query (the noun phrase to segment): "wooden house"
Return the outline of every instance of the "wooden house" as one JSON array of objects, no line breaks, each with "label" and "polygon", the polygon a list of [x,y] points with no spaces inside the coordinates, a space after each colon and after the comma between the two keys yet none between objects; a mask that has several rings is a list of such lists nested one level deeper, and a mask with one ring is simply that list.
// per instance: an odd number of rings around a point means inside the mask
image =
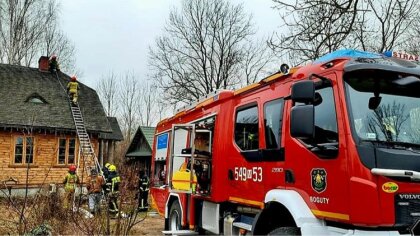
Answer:
[{"label": "wooden house", "polygon": [[139,126],[128,148],[125,156],[128,162],[129,162],[139,170],[146,170],[150,174],[151,161],[152,153],[152,149],[155,127]]},{"label": "wooden house", "polygon": [[[79,143],[69,101],[67,97],[66,86],[71,77],[58,71],[58,77],[46,69],[45,59],[40,58],[40,68],[32,68],[12,65],[0,64],[0,178],[0,182],[9,181],[17,181],[15,188],[27,186],[36,187],[53,183],[61,183],[68,170],[69,165],[73,164],[79,167],[78,174],[86,176],[86,169],[93,164],[81,155],[79,149]],[[104,153],[99,153],[99,144],[118,141],[118,134],[113,136],[113,132],[121,133],[120,129],[113,130],[105,113],[96,91],[89,87],[79,82],[80,87],[79,94],[79,104],[83,117],[85,126],[95,151],[100,161]]]}]

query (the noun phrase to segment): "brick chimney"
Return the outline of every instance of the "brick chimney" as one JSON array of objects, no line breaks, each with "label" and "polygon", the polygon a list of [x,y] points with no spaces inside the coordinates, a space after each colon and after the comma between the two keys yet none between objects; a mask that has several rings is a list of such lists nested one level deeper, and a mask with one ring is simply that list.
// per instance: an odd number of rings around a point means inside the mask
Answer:
[{"label": "brick chimney", "polygon": [[39,62],[39,70],[45,72],[45,71],[49,71],[49,57],[45,56],[41,56],[39,59],[38,64]]}]

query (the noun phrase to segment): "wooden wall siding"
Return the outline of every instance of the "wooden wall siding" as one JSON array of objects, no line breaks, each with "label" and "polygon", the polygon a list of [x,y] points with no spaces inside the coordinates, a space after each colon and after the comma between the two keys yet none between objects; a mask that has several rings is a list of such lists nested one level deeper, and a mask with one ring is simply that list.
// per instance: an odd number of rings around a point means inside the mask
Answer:
[{"label": "wooden wall siding", "polygon": [[[75,136],[58,136],[47,134],[36,134],[30,136],[34,137],[34,161],[30,166],[28,182],[32,186],[37,186],[43,183],[47,184],[54,183],[61,183],[68,170],[68,165],[58,165],[58,140],[65,137],[76,138]],[[18,136],[22,136],[21,133],[0,132],[0,184],[3,185],[2,181],[9,179],[11,177],[18,180],[20,185],[25,185],[26,179],[26,165],[13,164],[14,160],[14,139]],[[80,165],[77,174],[81,177],[83,168],[85,171],[84,174],[84,180],[87,177],[86,168],[84,169],[82,159],[80,159]],[[97,138],[92,138],[91,140],[96,154],[98,154],[99,144]],[[79,155],[78,149],[79,144],[77,140],[76,145],[77,154],[76,155],[76,164],[77,166]],[[94,166],[90,161],[86,161],[86,166]]]}]

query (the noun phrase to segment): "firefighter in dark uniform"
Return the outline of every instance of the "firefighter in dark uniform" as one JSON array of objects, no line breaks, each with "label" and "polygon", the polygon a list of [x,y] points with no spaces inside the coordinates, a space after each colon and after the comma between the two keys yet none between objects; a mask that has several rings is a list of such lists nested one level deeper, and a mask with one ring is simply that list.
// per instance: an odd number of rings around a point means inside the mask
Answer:
[{"label": "firefighter in dark uniform", "polygon": [[149,185],[149,179],[146,171],[140,171],[139,186],[139,192],[138,201],[139,199],[138,206],[138,211],[147,211],[148,207],[148,203]]},{"label": "firefighter in dark uniform", "polygon": [[107,180],[106,187],[106,191],[108,195],[108,199],[109,211],[112,218],[114,218],[118,217],[119,213],[118,203],[119,191],[119,187],[121,180],[116,170],[116,166],[114,165],[110,165],[108,169],[109,170],[109,174]]},{"label": "firefighter in dark uniform", "polygon": [[57,56],[56,55],[52,55],[49,59],[49,69],[51,73],[53,73],[57,71],[60,71],[60,67],[57,60]]}]

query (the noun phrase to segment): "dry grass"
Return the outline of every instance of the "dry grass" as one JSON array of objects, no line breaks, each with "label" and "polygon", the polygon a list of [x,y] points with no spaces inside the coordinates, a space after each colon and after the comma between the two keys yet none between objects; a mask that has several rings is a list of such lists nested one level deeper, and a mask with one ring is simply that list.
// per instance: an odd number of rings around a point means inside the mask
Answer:
[{"label": "dry grass", "polygon": [[[82,215],[65,212],[61,209],[54,209],[51,215],[51,209],[45,206],[43,210],[37,209],[35,213],[30,207],[26,216],[28,220],[27,228],[28,228],[27,232],[43,222],[45,222],[52,227],[52,235],[87,235],[86,229],[80,226],[91,224],[93,226],[100,227],[100,221],[104,222],[103,218],[98,220],[99,216],[93,219],[84,219]],[[14,235],[19,234],[19,230],[17,222],[19,222],[19,217],[12,205],[7,200],[3,199],[0,202],[0,210],[1,214],[0,219],[0,235],[6,235],[10,234]],[[154,216],[148,216],[142,221],[133,227],[129,234],[132,235],[162,235],[161,231],[164,229],[164,221],[162,217],[158,215]],[[117,220],[113,219],[110,221],[111,229],[116,225]],[[144,217],[145,213],[139,213],[138,218],[141,219]],[[97,231],[91,233],[94,234],[100,233]],[[87,206],[83,206],[84,209]]]}]

